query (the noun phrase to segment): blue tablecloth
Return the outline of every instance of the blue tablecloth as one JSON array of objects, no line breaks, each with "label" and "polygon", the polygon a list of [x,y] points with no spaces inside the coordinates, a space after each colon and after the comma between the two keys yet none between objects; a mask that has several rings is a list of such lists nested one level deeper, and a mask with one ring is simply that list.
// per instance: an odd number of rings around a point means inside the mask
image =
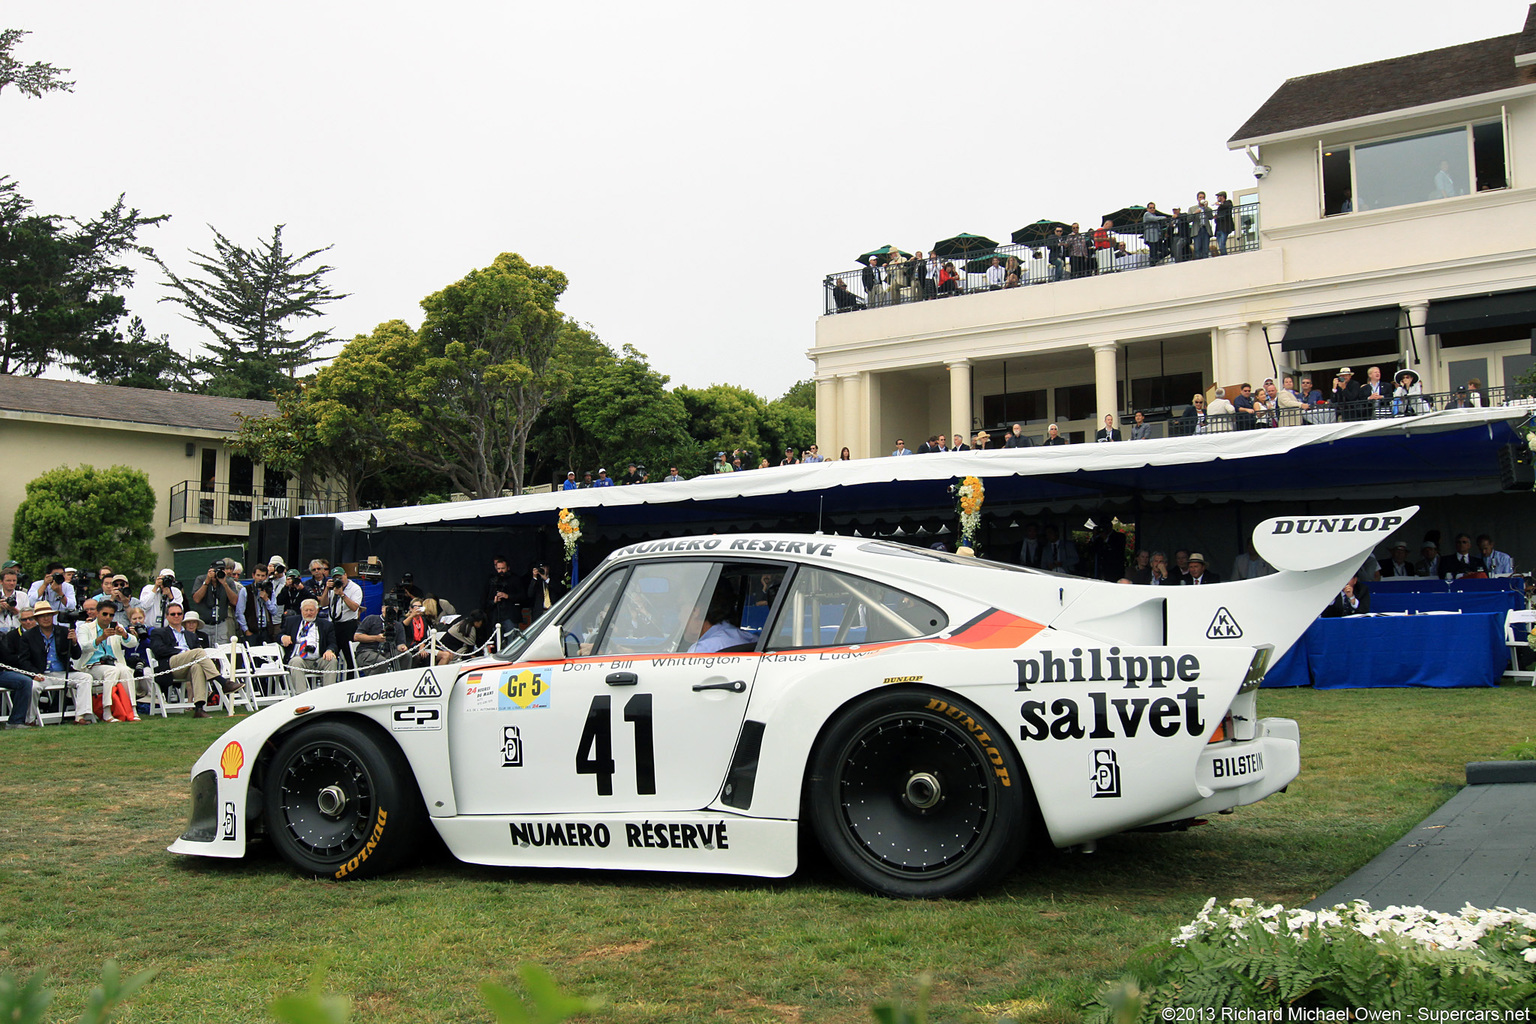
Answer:
[{"label": "blue tablecloth", "polygon": [[1405,616],[1379,615],[1317,619],[1292,649],[1265,674],[1264,687],[1313,685],[1318,688],[1400,687],[1407,686],[1450,687],[1496,686],[1509,661],[1503,631],[1503,612]]},{"label": "blue tablecloth", "polygon": [[1510,610],[1522,610],[1526,607],[1523,593],[1510,590],[1486,592],[1429,593],[1385,592],[1377,585],[1372,585],[1370,611],[1375,613],[1392,612],[1411,612],[1454,611],[1501,614]]}]

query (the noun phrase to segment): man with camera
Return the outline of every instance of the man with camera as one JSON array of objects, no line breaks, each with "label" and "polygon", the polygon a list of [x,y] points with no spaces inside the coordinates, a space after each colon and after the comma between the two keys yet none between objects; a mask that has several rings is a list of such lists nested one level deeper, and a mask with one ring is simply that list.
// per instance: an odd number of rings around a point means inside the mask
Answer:
[{"label": "man with camera", "polygon": [[332,569],[326,585],[326,595],[329,607],[329,618],[335,639],[336,648],[350,671],[355,669],[351,644],[357,631],[363,596],[361,586],[348,578],[347,570],[342,565]]},{"label": "man with camera", "polygon": [[291,688],[294,693],[306,692],[310,687],[310,673],[318,674],[318,685],[324,685],[334,679],[336,655],[336,640],[329,623],[319,619],[319,604],[314,598],[307,598],[300,604],[300,617],[296,622],[284,625],[287,630],[281,637],[281,642],[288,654],[288,668]]},{"label": "man with camera", "polygon": [[315,558],[309,564],[309,578],[303,582],[308,597],[317,601],[320,621],[329,621],[329,600],[330,564],[327,559]]},{"label": "man with camera", "polygon": [[279,616],[271,582],[268,578],[268,566],[259,562],[253,566],[251,583],[241,588],[235,611],[235,619],[241,635],[251,644],[261,644],[269,642],[275,638]]},{"label": "man with camera", "polygon": [[279,623],[284,622],[291,617],[295,619],[299,617],[301,603],[310,596],[297,569],[287,569],[281,578],[274,597],[279,609]]},{"label": "man with camera", "polygon": [[381,614],[372,614],[361,620],[354,637],[358,644],[355,659],[358,670],[362,675],[371,676],[409,666],[411,660],[401,655],[405,648],[400,641],[400,631],[396,622],[389,621]]},{"label": "man with camera", "polygon": [[193,601],[208,609],[208,633],[214,646],[222,646],[228,642],[240,591],[234,571],[236,564],[231,558],[215,559],[200,581],[192,596]]},{"label": "man with camera", "polygon": [[33,583],[28,592],[30,603],[35,605],[40,601],[47,601],[55,612],[77,610],[78,604],[74,588],[68,584],[63,563],[53,562],[48,565],[42,578]]},{"label": "man with camera", "polygon": [[104,567],[100,579],[100,591],[92,596],[98,601],[109,600],[116,606],[115,620],[117,624],[126,628],[128,624],[128,612],[137,605],[129,591],[127,576],[112,573],[111,567]]},{"label": "man with camera", "polygon": [[24,590],[18,590],[19,570],[13,562],[0,571],[0,634],[18,629],[20,612],[32,606]]},{"label": "man with camera", "polygon": [[153,582],[142,588],[137,604],[145,612],[145,626],[152,630],[168,624],[167,612],[171,604],[184,607],[184,599],[173,570],[166,567],[159,572]]},{"label": "man with camera", "polygon": [[[132,712],[136,697],[134,674],[128,666],[123,651],[139,644],[136,636],[114,621],[117,610],[116,602],[110,599],[98,600],[95,619],[81,622],[75,630],[81,654],[74,662],[75,669],[86,673],[102,690],[102,719],[108,722],[114,721],[113,694],[116,687],[121,684],[126,691],[129,714],[124,721],[136,721],[138,716]],[[76,710],[90,706],[92,683],[87,682],[76,688]]]},{"label": "man with camera", "polygon": [[[89,674],[74,670],[72,666],[81,653],[75,630],[61,628],[55,623],[56,611],[47,600],[40,600],[33,605],[31,611],[36,620],[36,627],[23,635],[24,646],[27,653],[27,663],[24,667],[61,680],[76,693],[76,723],[86,724],[95,720],[91,713],[90,690],[93,680]],[[78,699],[83,687],[85,698],[83,702]]]},{"label": "man with camera", "polygon": [[527,591],[528,605],[534,618],[540,616],[556,602],[566,592],[566,588],[557,580],[552,580],[547,565],[542,563],[535,566],[532,571],[532,577]]}]

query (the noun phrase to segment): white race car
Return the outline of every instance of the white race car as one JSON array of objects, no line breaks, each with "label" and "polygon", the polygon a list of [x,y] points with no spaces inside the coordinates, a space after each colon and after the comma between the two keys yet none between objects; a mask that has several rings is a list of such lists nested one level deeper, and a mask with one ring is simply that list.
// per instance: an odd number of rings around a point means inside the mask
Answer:
[{"label": "white race car", "polygon": [[346,681],[288,698],[236,723],[193,765],[191,822],[171,852],[238,859],[262,835],[301,871],[343,879],[375,875],[405,863],[434,829],[458,859],[487,865],[675,870],[785,877],[794,871],[803,826],[850,879],[884,894],[931,897],[963,894],[1001,879],[1018,861],[1036,821],[1059,848],[1146,826],[1168,826],[1263,799],[1299,773],[1299,733],[1293,720],[1257,718],[1255,693],[1266,666],[1295,641],[1371,550],[1418,509],[1377,515],[1271,518],[1254,531],[1258,552],[1281,571],[1257,580],[1185,587],[1119,586],[878,541],[834,536],[740,535],[647,541],[617,551],[498,658]]}]

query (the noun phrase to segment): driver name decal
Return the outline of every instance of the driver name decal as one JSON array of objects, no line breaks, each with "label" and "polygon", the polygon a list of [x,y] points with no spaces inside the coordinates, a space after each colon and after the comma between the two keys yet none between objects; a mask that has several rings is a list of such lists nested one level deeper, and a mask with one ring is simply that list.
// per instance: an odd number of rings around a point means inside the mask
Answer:
[{"label": "driver name decal", "polygon": [[1069,655],[1063,653],[1058,655],[1047,649],[1041,650],[1037,656],[1014,660],[1018,670],[1018,691],[1027,691],[1034,684],[1077,682],[1121,682],[1129,690],[1144,682],[1153,688],[1162,688],[1168,682],[1194,682],[1200,677],[1200,661],[1194,654],[1124,655],[1119,647],[1111,647],[1106,651],[1096,648],[1073,648]]},{"label": "driver name decal", "polygon": [[1051,700],[1031,700],[1021,703],[1021,740],[1134,738],[1144,730],[1163,738],[1175,736],[1182,730],[1193,736],[1202,735],[1206,727],[1198,706],[1204,694],[1195,687],[1190,687],[1175,696],[1114,698],[1103,692],[1088,692],[1092,708],[1085,708],[1074,698],[1062,697]]}]

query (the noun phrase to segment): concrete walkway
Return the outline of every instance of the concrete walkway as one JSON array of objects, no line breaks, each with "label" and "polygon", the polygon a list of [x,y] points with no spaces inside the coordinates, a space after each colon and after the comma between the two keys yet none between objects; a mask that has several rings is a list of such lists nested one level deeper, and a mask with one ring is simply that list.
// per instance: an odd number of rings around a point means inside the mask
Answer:
[{"label": "concrete walkway", "polygon": [[1468,785],[1397,842],[1353,874],[1306,906],[1315,910],[1356,899],[1366,899],[1374,909],[1394,905],[1417,905],[1436,911],[1455,913],[1468,903],[1480,908],[1536,909],[1536,762],[1482,762],[1467,765]]}]

